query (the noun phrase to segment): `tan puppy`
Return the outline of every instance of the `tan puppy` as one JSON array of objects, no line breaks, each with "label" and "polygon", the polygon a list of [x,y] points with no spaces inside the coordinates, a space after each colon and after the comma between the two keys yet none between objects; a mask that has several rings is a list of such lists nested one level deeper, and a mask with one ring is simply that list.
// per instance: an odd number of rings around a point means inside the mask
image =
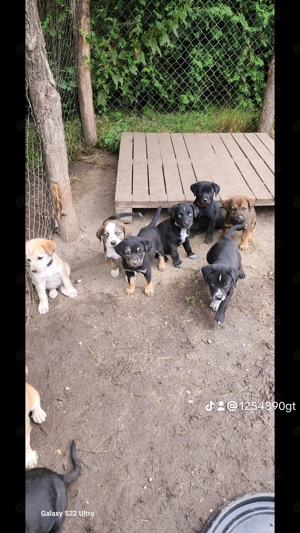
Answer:
[{"label": "tan puppy", "polygon": [[46,289],[49,289],[49,297],[54,299],[57,295],[57,288],[65,295],[74,298],[77,294],[77,290],[73,287],[69,278],[70,274],[70,266],[65,262],[55,253],[56,243],[53,241],[39,238],[26,241],[26,257],[29,264],[32,281],[38,293],[39,299],[38,313],[43,314],[48,313],[49,307]]},{"label": "tan puppy", "polygon": [[253,233],[256,223],[256,214],[254,206],[256,200],[243,196],[234,196],[222,202],[222,206],[226,211],[223,228],[223,236],[233,225],[242,224],[243,226],[241,242],[239,248],[242,250],[248,250],[248,242],[253,242]]},{"label": "tan puppy", "polygon": [[25,468],[31,468],[37,465],[38,457],[36,451],[32,450],[30,444],[30,433],[31,427],[29,414],[31,413],[34,421],[39,424],[45,421],[46,415],[45,411],[41,408],[40,403],[40,398],[39,394],[35,388],[31,384],[26,383],[26,399],[25,410],[26,432],[26,451]]},{"label": "tan puppy", "polygon": [[121,242],[125,238],[129,236],[130,232],[128,226],[121,221],[120,218],[129,216],[142,217],[142,213],[135,213],[121,213],[113,215],[104,221],[100,228],[97,230],[96,235],[100,242],[103,240],[104,256],[105,260],[107,260],[111,269],[111,275],[116,278],[119,274],[119,265],[122,258],[115,252],[115,246]]}]

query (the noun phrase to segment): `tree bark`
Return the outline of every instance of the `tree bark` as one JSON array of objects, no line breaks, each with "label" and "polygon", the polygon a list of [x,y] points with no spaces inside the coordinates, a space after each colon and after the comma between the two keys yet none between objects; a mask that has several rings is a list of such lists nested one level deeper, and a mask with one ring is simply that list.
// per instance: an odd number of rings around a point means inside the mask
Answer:
[{"label": "tree bark", "polygon": [[50,187],[59,227],[60,235],[63,241],[69,242],[76,239],[79,233],[76,214],[73,203],[69,177],[67,153],[62,117],[60,96],[56,89],[56,85],[49,66],[47,58],[45,42],[41,27],[36,0],[26,0],[25,5],[26,13],[25,17],[26,31],[25,71],[31,103],[35,117],[37,129],[41,142],[46,174]]},{"label": "tree bark", "polygon": [[93,104],[93,97],[91,79],[91,72],[86,63],[86,58],[90,62],[90,47],[85,38],[85,35],[90,33],[90,21],[89,0],[71,0],[72,13],[73,19],[74,48],[75,52],[75,64],[78,94],[83,134],[86,144],[89,145],[94,144],[97,140],[97,134],[94,109]]},{"label": "tree bark", "polygon": [[257,129],[258,132],[265,132],[270,135],[273,128],[273,125],[275,113],[275,52],[274,52],[271,59],[268,76],[267,84],[264,98],[262,108],[259,119]]}]

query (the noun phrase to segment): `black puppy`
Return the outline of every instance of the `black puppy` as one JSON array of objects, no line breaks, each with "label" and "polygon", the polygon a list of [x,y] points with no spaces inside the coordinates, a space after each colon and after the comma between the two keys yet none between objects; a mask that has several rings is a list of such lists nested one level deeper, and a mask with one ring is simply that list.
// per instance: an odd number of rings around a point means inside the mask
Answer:
[{"label": "black puppy", "polygon": [[234,231],[244,229],[243,225],[239,224],[231,227],[221,239],[211,247],[207,254],[206,258],[209,265],[201,267],[202,273],[205,281],[209,286],[212,299],[210,306],[216,312],[215,319],[218,324],[222,324],[225,317],[225,313],[233,293],[237,280],[245,278],[245,274],[242,267],[241,254],[235,242],[231,240],[231,236]]},{"label": "black puppy", "polygon": [[80,473],[81,467],[77,458],[75,442],[71,442],[71,459],[74,466],[73,471],[63,475],[58,474],[46,468],[34,468],[26,471],[26,484],[25,491],[26,507],[25,511],[26,517],[26,533],[46,533],[50,532],[57,533],[61,533],[67,505],[67,486],[72,482],[76,480]]},{"label": "black puppy", "polygon": [[122,262],[128,283],[126,290],[126,294],[130,295],[134,293],[135,287],[135,277],[138,272],[142,273],[145,278],[145,294],[149,296],[154,294],[154,290],[152,286],[151,275],[151,269],[150,262],[157,256],[159,260],[158,268],[161,272],[165,270],[164,250],[161,240],[160,234],[156,226],[161,210],[160,206],[150,224],[139,231],[138,235],[129,237],[120,242],[115,248],[116,253],[122,257]]},{"label": "black puppy", "polygon": [[207,232],[204,241],[206,243],[210,243],[213,238],[213,233],[214,229],[219,229],[223,228],[224,216],[221,211],[219,204],[214,199],[214,195],[220,191],[220,186],[213,182],[201,181],[189,186],[196,198],[193,204],[199,208],[199,213],[191,229],[191,237],[197,234]]},{"label": "black puppy", "polygon": [[168,259],[167,254],[172,256],[174,266],[181,269],[184,263],[180,260],[177,248],[182,244],[187,254],[190,259],[197,259],[197,255],[192,251],[189,240],[190,229],[196,216],[197,216],[199,211],[198,207],[186,202],[185,202],[174,205],[167,210],[170,218],[165,220],[158,224],[157,229],[159,230],[165,254],[165,260],[167,263]]}]

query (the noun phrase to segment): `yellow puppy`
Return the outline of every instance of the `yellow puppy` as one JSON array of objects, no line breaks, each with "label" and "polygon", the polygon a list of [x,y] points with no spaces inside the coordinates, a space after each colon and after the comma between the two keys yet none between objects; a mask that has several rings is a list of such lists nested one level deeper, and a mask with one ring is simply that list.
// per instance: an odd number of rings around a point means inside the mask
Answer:
[{"label": "yellow puppy", "polygon": [[49,289],[49,297],[54,299],[57,295],[57,289],[60,289],[63,294],[72,298],[77,295],[77,291],[72,285],[70,279],[70,266],[55,253],[56,245],[54,241],[39,238],[26,241],[26,257],[29,264],[32,281],[38,293],[39,301],[38,311],[41,315],[47,313],[49,309],[46,289]]},{"label": "yellow puppy", "polygon": [[31,384],[26,383],[26,399],[25,410],[26,432],[26,457],[25,468],[31,468],[37,465],[38,457],[36,451],[32,450],[30,444],[30,417],[29,415],[31,412],[33,420],[37,423],[42,423],[45,419],[47,415],[43,410],[40,405],[40,398],[39,394],[35,388]]}]

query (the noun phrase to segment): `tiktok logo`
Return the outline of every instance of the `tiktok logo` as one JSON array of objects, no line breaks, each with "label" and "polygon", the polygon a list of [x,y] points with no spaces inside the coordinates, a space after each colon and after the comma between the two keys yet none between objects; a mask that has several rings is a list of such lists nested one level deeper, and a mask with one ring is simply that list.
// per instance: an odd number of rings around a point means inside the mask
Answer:
[{"label": "tiktok logo", "polygon": [[205,410],[207,411],[211,411],[212,409],[213,404],[214,406],[214,402],[210,401],[208,405],[205,406]]}]

